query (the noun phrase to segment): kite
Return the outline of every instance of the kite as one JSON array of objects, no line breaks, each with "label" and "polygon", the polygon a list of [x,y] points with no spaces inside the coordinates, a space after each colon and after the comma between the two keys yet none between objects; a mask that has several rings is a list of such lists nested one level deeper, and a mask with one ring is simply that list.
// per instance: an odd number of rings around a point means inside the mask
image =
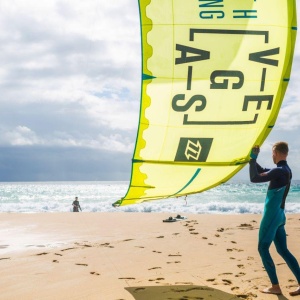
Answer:
[{"label": "kite", "polygon": [[227,181],[244,167],[249,162],[249,151],[255,145],[261,145],[273,128],[289,82],[297,30],[296,15],[296,4],[294,0],[246,0],[240,1],[220,0],[139,0],[142,49],[142,76],[140,114],[136,143],[133,156],[131,177],[129,187],[125,196],[112,205],[120,206],[158,199],[178,197],[205,191]]}]

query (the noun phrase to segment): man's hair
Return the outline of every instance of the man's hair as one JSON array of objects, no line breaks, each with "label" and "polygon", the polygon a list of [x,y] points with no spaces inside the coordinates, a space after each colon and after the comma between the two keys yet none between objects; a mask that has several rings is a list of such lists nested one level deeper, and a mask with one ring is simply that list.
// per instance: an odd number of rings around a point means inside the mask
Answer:
[{"label": "man's hair", "polygon": [[289,151],[288,144],[289,143],[283,142],[278,142],[274,144],[273,149],[273,150],[281,153],[287,155]]}]

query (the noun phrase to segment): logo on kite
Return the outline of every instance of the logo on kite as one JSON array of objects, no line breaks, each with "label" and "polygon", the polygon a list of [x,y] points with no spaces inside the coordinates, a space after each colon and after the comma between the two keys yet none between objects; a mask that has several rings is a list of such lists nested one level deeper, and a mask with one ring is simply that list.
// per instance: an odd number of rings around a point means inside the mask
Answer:
[{"label": "logo on kite", "polygon": [[176,161],[187,162],[185,161],[192,162],[204,162],[206,161],[210,151],[213,140],[213,138],[181,138],[179,144],[175,160]]}]

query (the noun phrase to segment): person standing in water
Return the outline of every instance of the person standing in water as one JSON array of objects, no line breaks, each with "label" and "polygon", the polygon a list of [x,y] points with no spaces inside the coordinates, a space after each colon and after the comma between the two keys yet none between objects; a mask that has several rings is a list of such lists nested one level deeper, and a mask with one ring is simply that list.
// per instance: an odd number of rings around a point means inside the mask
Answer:
[{"label": "person standing in water", "polygon": [[250,178],[251,182],[255,183],[270,182],[265,200],[264,211],[259,230],[259,237],[258,250],[267,273],[270,279],[272,286],[260,291],[264,293],[280,295],[282,294],[277,275],[275,266],[269,251],[271,243],[274,242],[277,252],[281,255],[296,278],[299,285],[297,289],[289,294],[292,296],[300,295],[300,270],[299,265],[296,259],[290,252],[287,247],[287,241],[285,229],[286,218],[284,210],[286,197],[289,191],[292,174],[291,170],[288,165],[286,160],[288,155],[288,144],[285,142],[279,142],[273,145],[272,154],[273,162],[278,166],[272,169],[266,169],[261,167],[256,161],[258,155],[260,150],[259,146],[255,146],[251,151],[249,164]]},{"label": "person standing in water", "polygon": [[73,206],[73,212],[79,212],[79,208],[81,212],[82,210],[79,203],[78,198],[79,197],[75,197],[75,199],[72,204]]}]

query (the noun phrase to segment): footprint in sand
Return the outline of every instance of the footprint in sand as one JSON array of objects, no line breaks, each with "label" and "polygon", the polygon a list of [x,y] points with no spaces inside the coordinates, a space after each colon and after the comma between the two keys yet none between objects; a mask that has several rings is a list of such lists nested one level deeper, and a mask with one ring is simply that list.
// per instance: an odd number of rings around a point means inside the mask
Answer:
[{"label": "footprint in sand", "polygon": [[105,244],[100,244],[100,246],[102,246],[110,248],[114,248],[114,246],[111,246],[110,243],[103,243]]},{"label": "footprint in sand", "polygon": [[190,232],[190,234],[198,235],[200,233],[196,232]]},{"label": "footprint in sand", "polygon": [[161,267],[154,267],[149,269],[147,270],[150,270],[161,269]]},{"label": "footprint in sand", "polygon": [[94,275],[99,276],[100,274],[96,272],[90,272],[91,275]]},{"label": "footprint in sand", "polygon": [[164,238],[164,236],[159,236],[156,238]]},{"label": "footprint in sand", "polygon": [[234,276],[237,277],[241,277],[247,274],[245,273],[241,272],[236,275]]},{"label": "footprint in sand", "polygon": [[159,253],[159,254],[163,252],[157,251],[154,250],[154,251],[151,252],[158,253]]},{"label": "footprint in sand", "polygon": [[107,246],[111,244],[109,243],[102,243],[104,244],[100,244],[100,246]]},{"label": "footprint in sand", "polygon": [[61,251],[66,251],[75,249],[77,248],[68,248],[60,250]]},{"label": "footprint in sand", "polygon": [[82,266],[86,266],[84,267],[88,266],[88,264],[77,263],[74,265]]},{"label": "footprint in sand", "polygon": [[241,224],[238,226],[236,226],[240,229],[247,229],[252,230],[253,228],[254,227],[250,224],[245,223]]},{"label": "footprint in sand", "polygon": [[122,241],[124,242],[131,241],[135,239],[126,239],[124,240]]},{"label": "footprint in sand", "polygon": [[58,263],[60,262],[58,260],[54,260],[51,262]]},{"label": "footprint in sand", "polygon": [[170,254],[167,256],[172,257],[180,256],[181,257],[183,255],[179,254]]},{"label": "footprint in sand", "polygon": [[228,285],[232,284],[232,281],[227,279],[222,279],[223,283],[226,285]]},{"label": "footprint in sand", "polygon": [[172,262],[167,262],[167,264],[176,263],[174,264],[181,263],[180,261],[179,261],[176,261]]},{"label": "footprint in sand", "polygon": [[215,280],[215,278],[211,279],[207,279],[206,281],[210,282],[214,282]]},{"label": "footprint in sand", "polygon": [[244,269],[245,268],[244,265],[240,264],[236,266],[238,266],[238,268]]},{"label": "footprint in sand", "polygon": [[61,254],[55,253],[55,255],[60,256],[64,256]]},{"label": "footprint in sand", "polygon": [[235,291],[241,288],[238,287],[232,287],[231,290],[233,291]]},{"label": "footprint in sand", "polygon": [[154,279],[150,279],[147,281],[158,281],[165,280],[165,278],[158,278]]},{"label": "footprint in sand", "polygon": [[50,253],[44,252],[42,253],[36,254],[36,256],[46,255]]},{"label": "footprint in sand", "polygon": [[0,260],[6,260],[11,259],[9,257],[7,258],[0,258]]},{"label": "footprint in sand", "polygon": [[124,280],[134,280],[137,278],[131,277],[122,277],[117,279]]},{"label": "footprint in sand", "polygon": [[231,249],[231,248],[227,249],[226,248],[227,252],[230,252],[235,251],[239,252],[243,252],[245,250],[234,248]]}]

